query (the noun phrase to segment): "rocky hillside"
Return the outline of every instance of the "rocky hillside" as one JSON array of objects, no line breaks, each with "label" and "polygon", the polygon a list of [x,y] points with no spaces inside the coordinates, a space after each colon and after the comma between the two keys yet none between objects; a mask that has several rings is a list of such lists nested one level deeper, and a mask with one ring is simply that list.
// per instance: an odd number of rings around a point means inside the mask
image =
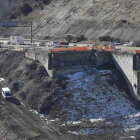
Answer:
[{"label": "rocky hillside", "polygon": [[[24,53],[23,52],[19,52],[5,51],[6,52],[0,51],[0,76],[7,80],[5,81],[12,91],[14,96],[15,97],[19,99],[26,105],[30,108],[31,108],[38,111],[39,112],[44,113],[44,112],[48,113],[51,108],[59,99],[58,95],[60,94],[64,94],[65,93],[61,91],[61,88],[56,85],[54,81],[50,78],[49,77],[44,67],[37,61],[33,61],[24,57]],[[57,94],[57,99],[56,96],[56,92]]]},{"label": "rocky hillside", "polygon": [[19,8],[20,7],[26,2],[29,2],[27,3],[31,4],[35,1],[33,0],[0,0],[1,5],[0,12],[0,20],[6,19],[4,18],[13,12],[17,11]]},{"label": "rocky hillside", "polygon": [[[84,34],[87,38],[97,38],[101,36],[110,35],[110,36],[128,39],[140,39],[139,25],[140,21],[139,12],[140,3],[139,0],[84,0],[50,0],[48,4],[41,5],[39,8],[36,4],[31,4],[34,10],[30,14],[25,17],[21,16],[16,18],[22,20],[31,20],[32,18],[33,24],[33,33],[34,37],[41,36],[51,36],[62,37],[68,34],[73,34],[77,36]],[[12,35],[23,35],[29,38],[30,28],[10,28],[4,30],[3,34]],[[1,2],[5,8],[8,4],[8,0]],[[3,9],[2,8],[4,15],[9,11]],[[14,9],[14,6],[10,6],[10,10]],[[30,0],[30,2],[34,2],[32,1]]]},{"label": "rocky hillside", "polygon": [[[24,57],[24,53],[15,51],[0,51],[0,77],[5,79],[5,82],[10,89],[13,93],[13,97],[18,101],[22,102],[22,107],[14,101],[6,101],[2,99],[0,94],[0,108],[2,117],[0,117],[0,124],[1,122],[0,130],[3,129],[3,124],[6,131],[10,126],[13,135],[18,138],[21,137],[21,140],[25,137],[34,139],[36,137],[41,140],[44,140],[44,137],[54,135],[54,139],[65,140],[77,140],[110,139],[117,140],[123,136],[135,135],[139,135],[139,128],[140,114],[138,110],[133,102],[133,99],[130,95],[122,75],[116,70],[101,70],[93,69],[86,71],[67,75],[58,79],[51,79],[42,65],[38,61],[34,61],[30,59]],[[28,112],[31,111],[39,117],[40,117],[43,122],[42,128],[41,126],[41,122],[36,122],[37,118],[30,119],[32,118],[32,114]],[[3,119],[3,115],[6,118],[14,118],[10,122]],[[35,132],[35,134],[32,130],[31,123],[33,127]],[[48,125],[44,126],[46,123],[50,125],[49,129]],[[50,131],[46,131],[46,126],[48,129]],[[34,129],[34,121],[36,125]],[[51,126],[54,126],[53,131]],[[17,121],[14,117],[18,118]],[[45,128],[45,132],[42,132]],[[3,140],[6,140],[4,136]],[[14,137],[13,140],[17,140]],[[9,125],[4,125],[5,123]],[[53,132],[55,131],[57,135]],[[3,133],[0,134],[3,136]],[[26,132],[26,128],[28,128]],[[32,121],[29,123],[27,122]]]}]

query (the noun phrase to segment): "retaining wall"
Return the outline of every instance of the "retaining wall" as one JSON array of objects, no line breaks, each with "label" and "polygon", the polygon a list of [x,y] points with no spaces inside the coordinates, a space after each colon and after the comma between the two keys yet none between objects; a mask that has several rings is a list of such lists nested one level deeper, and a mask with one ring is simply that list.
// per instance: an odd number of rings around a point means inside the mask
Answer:
[{"label": "retaining wall", "polygon": [[53,58],[52,61],[52,68],[59,69],[57,68],[69,67],[81,65],[91,65],[95,64],[95,52],[91,51],[70,51],[66,52],[60,52],[52,53]]},{"label": "retaining wall", "polygon": [[134,70],[134,60],[133,58],[135,54],[126,52],[119,52],[115,51],[117,52],[112,52],[112,59],[114,62],[118,70],[120,70],[120,71],[123,75],[127,84],[131,94],[135,99],[139,99],[140,101],[139,90],[139,78],[140,80],[139,76],[140,74],[139,72]]},{"label": "retaining wall", "polygon": [[95,60],[95,55],[96,51],[92,51],[94,50],[90,51],[76,51],[64,52],[46,53],[47,52],[38,53],[33,51],[27,52],[25,52],[25,57],[27,57],[34,60],[36,59],[37,60],[42,64],[43,64],[47,71],[50,77],[55,77],[62,76],[64,75],[73,73],[82,71],[88,68],[90,68],[95,67],[96,63]]},{"label": "retaining wall", "polygon": [[93,68],[93,66],[82,66],[78,65],[80,66],[66,67],[59,69],[53,71],[53,77],[57,77],[66,75],[74,73],[83,71],[88,70]]},{"label": "retaining wall", "polygon": [[111,55],[110,51],[97,51],[99,52],[95,53],[96,58],[95,56],[96,61],[95,59],[96,63],[96,67],[98,67],[107,63],[109,63],[107,62],[111,59]]},{"label": "retaining wall", "polygon": [[50,62],[49,55],[50,53],[45,52],[43,53],[44,52],[39,53],[37,52],[31,51],[29,52],[25,52],[25,57],[26,57],[33,60],[37,60],[44,66],[48,73],[50,77],[53,77],[53,70],[50,69],[49,71],[49,68],[50,63],[48,62]]}]

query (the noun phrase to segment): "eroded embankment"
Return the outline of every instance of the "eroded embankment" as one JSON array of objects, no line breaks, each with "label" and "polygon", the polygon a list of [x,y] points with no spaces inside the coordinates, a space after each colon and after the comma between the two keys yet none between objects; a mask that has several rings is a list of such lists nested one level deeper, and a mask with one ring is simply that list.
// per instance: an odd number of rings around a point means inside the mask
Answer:
[{"label": "eroded embankment", "polygon": [[[52,105],[56,103],[59,98],[58,97],[59,94],[64,94],[58,86],[54,83],[52,79],[50,79],[45,69],[38,61],[34,61],[24,57],[24,53],[23,52],[5,51],[0,51],[0,76],[6,79],[6,82],[9,87],[12,91],[15,97],[16,97],[29,107],[38,111],[39,112],[44,112],[49,111]],[[56,98],[56,94],[57,92],[57,96]]]}]

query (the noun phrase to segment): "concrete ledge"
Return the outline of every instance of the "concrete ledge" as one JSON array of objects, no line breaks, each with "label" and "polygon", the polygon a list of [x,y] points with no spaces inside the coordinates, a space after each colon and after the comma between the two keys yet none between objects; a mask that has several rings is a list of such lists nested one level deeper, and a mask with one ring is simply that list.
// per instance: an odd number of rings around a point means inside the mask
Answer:
[{"label": "concrete ledge", "polygon": [[95,67],[95,65],[90,65],[92,66],[78,66],[68,67],[60,69],[61,68],[57,69],[55,69],[54,72],[53,70],[51,75],[54,79],[56,77],[63,76],[68,74],[72,74],[76,72],[79,72],[91,69]]}]

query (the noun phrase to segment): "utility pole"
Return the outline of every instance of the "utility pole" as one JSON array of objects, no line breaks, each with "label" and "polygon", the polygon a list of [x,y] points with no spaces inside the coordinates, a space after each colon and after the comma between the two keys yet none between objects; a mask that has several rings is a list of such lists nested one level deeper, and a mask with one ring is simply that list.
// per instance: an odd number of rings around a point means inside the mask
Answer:
[{"label": "utility pole", "polygon": [[32,45],[32,20],[31,22],[31,47]]}]

